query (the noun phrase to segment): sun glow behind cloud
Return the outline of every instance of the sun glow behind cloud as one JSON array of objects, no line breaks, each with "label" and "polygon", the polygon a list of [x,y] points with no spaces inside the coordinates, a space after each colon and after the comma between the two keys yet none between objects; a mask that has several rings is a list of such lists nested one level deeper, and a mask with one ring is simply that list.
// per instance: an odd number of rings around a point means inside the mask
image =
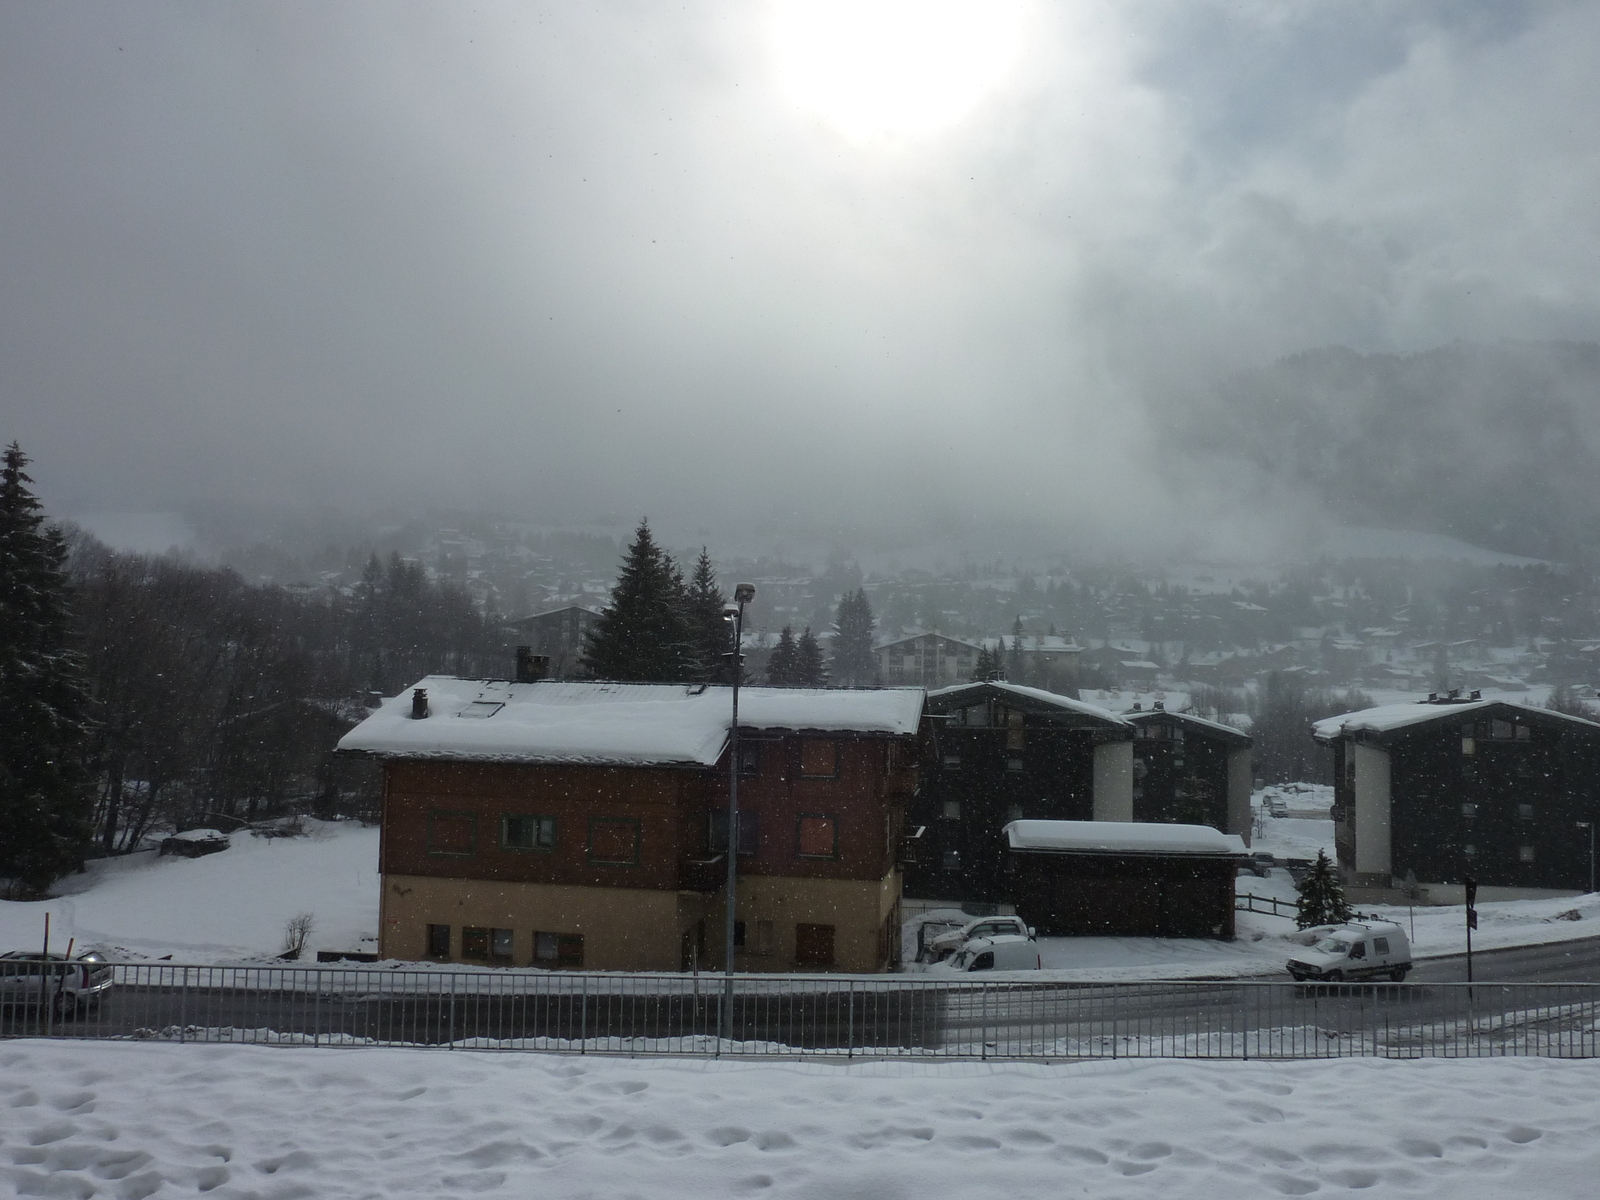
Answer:
[{"label": "sun glow behind cloud", "polygon": [[925,134],[955,122],[974,108],[1005,74],[1021,50],[1023,21],[1018,0],[788,0],[779,7],[775,30],[779,59],[789,93],[799,105],[817,111],[851,138]]}]

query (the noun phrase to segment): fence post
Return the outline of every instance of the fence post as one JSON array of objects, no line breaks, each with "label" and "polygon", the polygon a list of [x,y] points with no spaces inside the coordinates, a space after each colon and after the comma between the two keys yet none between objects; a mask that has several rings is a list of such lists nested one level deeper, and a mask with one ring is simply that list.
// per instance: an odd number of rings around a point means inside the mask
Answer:
[{"label": "fence post", "polygon": [[854,981],[849,981],[848,1004],[847,1053],[847,1058],[853,1058],[854,1038]]},{"label": "fence post", "polygon": [[585,974],[581,978],[582,987],[580,995],[580,1054],[586,1054],[587,1030],[587,985],[589,976]]},{"label": "fence post", "polygon": [[180,968],[181,975],[180,990],[180,1005],[179,1038],[180,1044],[186,1040],[187,1022],[188,976],[189,968],[185,966]]}]

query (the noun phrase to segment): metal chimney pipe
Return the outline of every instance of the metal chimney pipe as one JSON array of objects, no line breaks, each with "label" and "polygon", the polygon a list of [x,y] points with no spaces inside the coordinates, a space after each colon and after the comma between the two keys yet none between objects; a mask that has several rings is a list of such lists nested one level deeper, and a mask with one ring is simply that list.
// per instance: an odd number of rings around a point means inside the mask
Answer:
[{"label": "metal chimney pipe", "polygon": [[430,715],[426,689],[420,688],[414,688],[412,698],[411,719],[424,719]]},{"label": "metal chimney pipe", "polygon": [[517,646],[515,652],[515,682],[522,683],[536,682],[547,677],[549,673],[549,657],[544,655],[535,655],[530,646]]}]

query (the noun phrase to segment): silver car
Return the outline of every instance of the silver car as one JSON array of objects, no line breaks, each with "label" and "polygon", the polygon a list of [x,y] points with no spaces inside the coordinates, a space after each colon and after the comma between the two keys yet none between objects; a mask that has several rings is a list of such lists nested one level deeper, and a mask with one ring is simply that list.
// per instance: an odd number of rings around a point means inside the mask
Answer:
[{"label": "silver car", "polygon": [[931,960],[936,962],[944,960],[959,950],[971,939],[1004,936],[1034,937],[1034,930],[1025,923],[1021,917],[1013,915],[991,915],[970,921],[960,928],[938,936],[929,941],[927,948]]},{"label": "silver car", "polygon": [[100,953],[92,951],[82,953],[69,960],[64,955],[51,953],[47,959],[41,952],[15,951],[0,955],[0,1005],[19,1007],[36,1007],[43,1003],[49,1004],[62,1016],[81,1014],[100,1002],[113,985],[113,970]]}]

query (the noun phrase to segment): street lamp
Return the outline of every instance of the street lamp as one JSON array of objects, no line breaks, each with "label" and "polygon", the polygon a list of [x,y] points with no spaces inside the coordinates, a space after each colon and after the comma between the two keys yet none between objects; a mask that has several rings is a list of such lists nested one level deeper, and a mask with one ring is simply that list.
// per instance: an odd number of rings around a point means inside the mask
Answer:
[{"label": "street lamp", "polygon": [[724,617],[731,622],[733,631],[733,650],[730,656],[732,700],[730,734],[729,798],[726,837],[727,870],[725,928],[725,981],[721,1025],[721,1037],[731,1042],[733,1032],[734,966],[736,874],[739,833],[738,807],[739,747],[738,701],[742,666],[742,624],[745,605],[754,600],[755,586],[749,583],[736,584],[733,600],[724,606]]},{"label": "street lamp", "polygon": [[1595,826],[1593,822],[1588,821],[1576,822],[1577,828],[1589,830],[1589,856],[1590,874],[1588,891],[1592,894],[1596,892],[1596,853]]}]

